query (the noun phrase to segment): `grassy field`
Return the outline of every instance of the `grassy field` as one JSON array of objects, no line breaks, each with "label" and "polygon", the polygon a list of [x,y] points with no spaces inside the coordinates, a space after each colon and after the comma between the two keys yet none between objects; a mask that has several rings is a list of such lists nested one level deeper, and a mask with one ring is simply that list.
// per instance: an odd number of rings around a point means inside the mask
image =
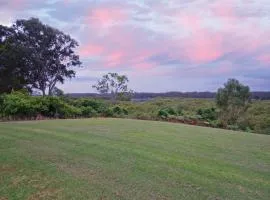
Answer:
[{"label": "grassy field", "polygon": [[219,200],[224,199],[246,200],[251,199],[270,199],[270,136],[244,133],[161,122],[118,119],[85,119],[81,120],[62,120],[0,123],[0,199],[19,199],[95,199],[99,200],[103,199],[192,199],[196,200],[201,199]]}]

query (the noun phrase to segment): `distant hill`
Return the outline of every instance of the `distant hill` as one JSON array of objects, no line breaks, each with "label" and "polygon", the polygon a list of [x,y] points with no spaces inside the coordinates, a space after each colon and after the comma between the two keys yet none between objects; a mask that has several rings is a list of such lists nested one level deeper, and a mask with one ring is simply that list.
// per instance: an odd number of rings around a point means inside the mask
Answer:
[{"label": "distant hill", "polygon": [[[190,98],[214,98],[216,94],[217,93],[211,92],[175,92],[157,93],[153,93],[143,92],[141,93],[135,93],[132,98],[132,99],[136,101],[136,100],[140,101],[141,100],[146,100],[159,97],[171,97]],[[69,94],[66,95],[76,98],[85,97],[106,98],[110,98],[110,95],[103,95],[95,93],[71,93]],[[256,92],[252,92],[252,97],[253,99],[264,100],[270,100],[270,90],[269,92],[255,91]]]}]

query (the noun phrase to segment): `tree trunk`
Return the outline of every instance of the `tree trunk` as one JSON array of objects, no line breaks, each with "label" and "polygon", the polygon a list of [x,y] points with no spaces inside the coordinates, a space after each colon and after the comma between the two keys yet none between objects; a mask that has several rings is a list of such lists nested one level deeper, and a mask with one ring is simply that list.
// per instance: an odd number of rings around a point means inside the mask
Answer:
[{"label": "tree trunk", "polygon": [[42,89],[42,95],[43,97],[47,95],[46,94],[45,89]]}]

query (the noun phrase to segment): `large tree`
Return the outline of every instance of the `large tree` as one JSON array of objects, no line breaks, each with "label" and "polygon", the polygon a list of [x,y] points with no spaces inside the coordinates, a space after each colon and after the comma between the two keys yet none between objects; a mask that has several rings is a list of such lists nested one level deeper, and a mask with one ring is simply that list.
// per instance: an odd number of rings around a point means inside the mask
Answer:
[{"label": "large tree", "polygon": [[11,92],[14,88],[14,90],[21,89],[27,85],[27,83],[26,78],[29,70],[24,66],[24,59],[22,58],[26,58],[25,50],[25,47],[20,45],[16,44],[15,32],[14,29],[10,28],[0,25],[0,93],[7,92]]},{"label": "large tree", "polygon": [[[9,28],[5,28],[5,30],[10,30],[11,33],[4,31],[2,38],[3,54],[15,55],[13,59],[7,57],[1,56],[1,62],[0,75],[2,79],[4,75],[3,71],[8,71],[16,81],[6,81],[7,83],[19,82],[21,86],[28,87],[33,90],[40,90],[43,95],[52,95],[54,89],[57,83],[64,83],[65,78],[71,78],[75,76],[74,68],[81,65],[79,57],[75,52],[75,49],[78,45],[78,43],[68,35],[56,29],[44,24],[36,18],[32,18],[28,20],[18,20]],[[16,48],[5,48],[5,46],[18,47]],[[18,81],[22,76],[24,80]],[[13,52],[17,51],[17,53]]]},{"label": "large tree", "polygon": [[109,94],[111,97],[112,101],[114,101],[118,98],[124,98],[132,93],[132,90],[129,90],[127,85],[129,81],[128,77],[124,75],[120,75],[117,73],[108,73],[101,78],[96,85],[93,85],[93,89],[94,87],[99,93],[104,94]]},{"label": "large tree", "polygon": [[217,105],[220,110],[220,118],[223,126],[225,127],[229,124],[231,125],[235,124],[241,115],[243,115],[249,106],[251,101],[250,100],[251,95],[249,87],[242,84],[237,80],[235,79],[230,79],[225,83],[223,88],[219,88],[216,97],[216,101]]}]

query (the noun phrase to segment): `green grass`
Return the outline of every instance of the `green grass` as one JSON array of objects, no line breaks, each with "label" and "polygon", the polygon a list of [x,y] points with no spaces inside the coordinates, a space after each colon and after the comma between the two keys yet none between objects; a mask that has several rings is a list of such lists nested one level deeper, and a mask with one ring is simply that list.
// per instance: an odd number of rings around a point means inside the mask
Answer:
[{"label": "green grass", "polygon": [[196,200],[201,199],[237,199],[270,199],[270,136],[252,134],[176,124],[135,120],[115,119],[84,119],[82,120],[62,120],[0,123],[0,199],[86,199],[192,199]]}]

